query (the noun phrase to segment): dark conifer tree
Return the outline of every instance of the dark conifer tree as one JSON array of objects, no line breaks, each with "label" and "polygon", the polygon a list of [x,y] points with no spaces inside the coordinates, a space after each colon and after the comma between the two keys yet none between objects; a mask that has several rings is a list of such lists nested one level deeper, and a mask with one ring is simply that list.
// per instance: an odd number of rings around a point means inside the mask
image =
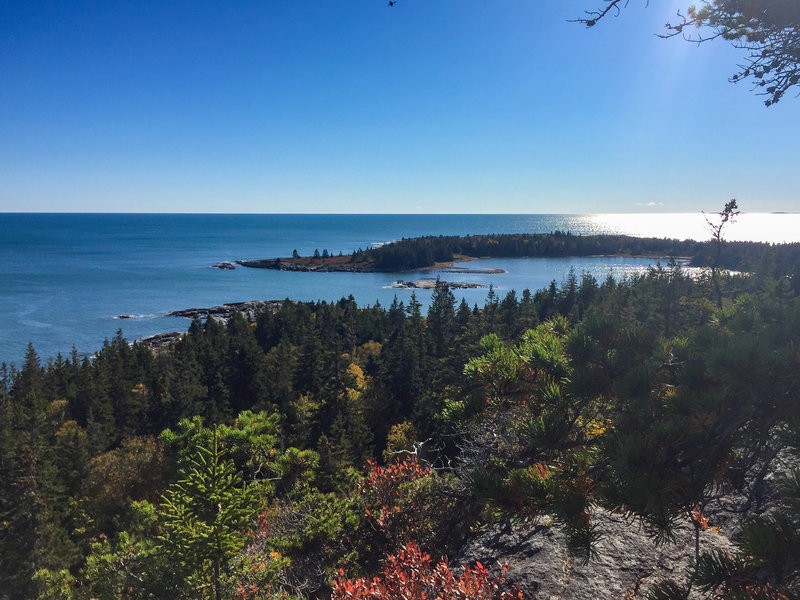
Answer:
[{"label": "dark conifer tree", "polygon": [[448,285],[437,279],[427,314],[426,327],[428,338],[428,346],[431,356],[438,359],[444,357],[451,348],[456,333],[455,310],[455,298]]},{"label": "dark conifer tree", "polygon": [[460,326],[465,327],[469,321],[471,312],[468,304],[463,296],[459,306],[456,315],[456,320]]}]

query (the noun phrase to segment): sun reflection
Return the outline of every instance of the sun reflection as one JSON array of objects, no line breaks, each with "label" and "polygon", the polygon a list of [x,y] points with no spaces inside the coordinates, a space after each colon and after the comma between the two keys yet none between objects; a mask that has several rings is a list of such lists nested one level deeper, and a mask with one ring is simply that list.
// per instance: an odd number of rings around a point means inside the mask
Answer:
[{"label": "sun reflection", "polygon": [[[620,214],[588,215],[580,219],[581,226],[583,235],[606,233],[648,237],[705,240],[710,238],[710,229],[702,213],[674,213],[638,214]],[[778,215],[771,213],[744,213],[737,216],[735,221],[727,225],[724,231],[724,238],[733,241],[747,240],[774,243],[800,242],[800,213],[789,213]],[[711,212],[707,217],[713,222],[716,215]]]}]

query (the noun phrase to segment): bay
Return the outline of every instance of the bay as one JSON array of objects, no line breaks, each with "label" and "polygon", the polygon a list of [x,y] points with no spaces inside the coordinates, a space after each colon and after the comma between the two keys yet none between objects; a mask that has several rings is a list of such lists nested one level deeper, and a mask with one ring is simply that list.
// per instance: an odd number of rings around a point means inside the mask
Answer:
[{"label": "bay", "polygon": [[[438,273],[299,273],[240,268],[230,271],[209,268],[221,261],[289,256],[295,248],[303,256],[317,249],[345,253],[405,237],[491,233],[547,233],[558,230],[582,234],[611,233],[685,239],[708,239],[708,229],[702,214],[555,215],[438,215],[146,214],[70,214],[0,213],[0,361],[19,364],[30,341],[43,358],[69,353],[73,345],[80,354],[92,354],[119,329],[131,340],[167,331],[187,329],[189,320],[165,316],[168,311],[255,299],[335,300],[352,294],[359,304],[390,304],[395,296],[407,302],[412,291],[392,288],[393,281],[435,277]],[[642,271],[655,262],[651,259],[602,257],[559,259],[489,259],[472,262],[470,268],[496,267],[509,271],[503,274],[439,274],[443,280],[492,284],[501,296],[511,290],[536,289],[564,280],[570,268],[603,278],[610,273],[617,278]],[[776,242],[800,242],[800,214],[752,214],[743,214],[725,231],[728,239]],[[487,288],[455,290],[457,298],[480,304],[486,299]],[[416,289],[417,298],[426,306],[432,292]],[[133,319],[115,319],[120,315],[133,315]]]}]

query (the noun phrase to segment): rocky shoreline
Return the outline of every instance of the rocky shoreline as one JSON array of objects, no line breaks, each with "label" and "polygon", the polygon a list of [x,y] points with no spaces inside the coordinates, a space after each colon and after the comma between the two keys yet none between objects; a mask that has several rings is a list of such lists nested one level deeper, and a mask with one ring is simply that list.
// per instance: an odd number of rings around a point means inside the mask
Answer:
[{"label": "rocky shoreline", "polygon": [[190,308],[170,312],[166,316],[175,317],[180,317],[192,319],[198,318],[203,319],[210,317],[220,320],[227,320],[236,312],[242,313],[245,318],[252,321],[256,319],[258,315],[266,310],[270,310],[274,312],[278,311],[284,302],[283,300],[271,300],[269,301],[251,301],[228,303],[208,308]]},{"label": "rocky shoreline", "polygon": [[[222,321],[226,321],[232,317],[234,313],[240,313],[249,321],[254,322],[261,313],[268,310],[274,313],[278,311],[285,302],[284,300],[271,300],[267,301],[249,301],[229,303],[207,308],[191,308],[173,311],[166,316],[193,319],[204,319],[211,318]],[[138,340],[138,342],[146,345],[152,350],[157,351],[168,347],[184,336],[187,332],[174,331],[161,333]],[[121,315],[115,318],[133,318],[128,315]]]},{"label": "rocky shoreline", "polygon": [[172,332],[161,333],[138,340],[138,342],[147,346],[152,350],[156,351],[167,348],[177,341],[186,334],[186,332],[174,331]]},{"label": "rocky shoreline", "polygon": [[[233,269],[237,265],[249,268],[302,272],[333,272],[366,273],[399,272],[395,270],[387,271],[377,268],[371,263],[359,263],[343,262],[340,257],[332,257],[325,259],[275,259],[241,260],[218,263],[211,267],[217,269]],[[503,269],[496,268],[482,269],[471,269],[467,267],[455,267],[454,262],[467,262],[474,259],[470,257],[465,257],[460,259],[443,263],[439,263],[418,269],[410,269],[414,271],[439,271],[447,273],[498,274],[508,272]]]},{"label": "rocky shoreline", "polygon": [[[331,259],[320,259],[320,262],[299,262],[293,259],[279,259],[240,260],[234,261],[234,265],[239,265],[245,267],[286,271],[307,272],[381,272],[370,265],[345,262],[335,262]],[[217,263],[213,268],[230,268],[219,266],[226,263]]]}]

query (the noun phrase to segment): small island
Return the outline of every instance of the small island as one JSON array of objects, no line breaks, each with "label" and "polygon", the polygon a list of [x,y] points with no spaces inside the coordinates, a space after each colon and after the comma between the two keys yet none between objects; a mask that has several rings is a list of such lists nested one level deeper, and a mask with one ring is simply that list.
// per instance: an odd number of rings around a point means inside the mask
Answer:
[{"label": "small island", "polygon": [[437,282],[451,289],[478,289],[488,287],[484,284],[468,282],[459,282],[441,281],[437,279],[424,279],[426,280],[411,281],[397,280],[389,287],[399,289],[423,289],[432,290],[436,288]]},{"label": "small island", "polygon": [[223,261],[210,266],[214,269],[225,270],[233,270],[236,268],[234,264],[230,262],[226,261]]}]

